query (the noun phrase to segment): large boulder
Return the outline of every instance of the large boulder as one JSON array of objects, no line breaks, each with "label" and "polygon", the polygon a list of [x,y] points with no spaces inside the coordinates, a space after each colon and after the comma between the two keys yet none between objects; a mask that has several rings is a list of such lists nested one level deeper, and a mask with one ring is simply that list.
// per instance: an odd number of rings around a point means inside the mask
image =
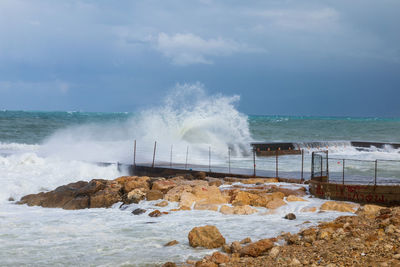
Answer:
[{"label": "large boulder", "polygon": [[250,193],[244,191],[240,191],[234,196],[232,201],[232,205],[238,206],[243,205],[249,205],[253,202],[254,204],[260,198],[258,195]]},{"label": "large boulder", "polygon": [[164,193],[167,193],[168,191],[178,185],[173,181],[171,180],[158,180],[154,182],[153,182],[152,186],[152,190],[158,190]]},{"label": "large boulder", "polygon": [[218,204],[227,203],[227,199],[221,194],[221,192],[218,187],[214,186],[207,186],[209,185],[204,186],[200,185],[197,185],[193,187],[192,192],[196,197],[199,200],[204,200],[203,203],[212,204]]},{"label": "large boulder", "polygon": [[246,256],[257,257],[271,249],[273,246],[273,242],[269,239],[263,239],[256,242],[250,244],[241,248],[240,251],[239,250],[241,256]]},{"label": "large boulder", "polygon": [[287,204],[286,202],[279,198],[275,199],[269,202],[268,203],[266,206],[268,209],[276,209]]},{"label": "large boulder", "polygon": [[293,195],[289,195],[286,199],[286,201],[290,202],[303,201],[308,201],[300,197]]},{"label": "large boulder", "polygon": [[155,190],[153,189],[149,191],[146,194],[146,199],[149,201],[161,199],[163,198],[163,194],[162,191],[158,190]]},{"label": "large boulder", "polygon": [[206,226],[200,227],[196,227],[191,230],[188,235],[189,242],[190,246],[195,247],[203,247],[211,249],[212,248],[217,248],[223,246],[226,242],[224,237],[223,237],[219,231],[215,226],[207,225]]},{"label": "large boulder", "polygon": [[118,182],[122,187],[124,193],[127,193],[135,189],[140,189],[143,191],[147,191],[151,188],[149,188],[149,184],[150,178],[146,176],[139,177],[135,176],[124,176],[116,179],[114,181]]},{"label": "large boulder", "polygon": [[190,210],[193,204],[197,199],[195,195],[191,193],[187,192],[184,192],[181,196],[179,206],[182,209]]},{"label": "large boulder", "polygon": [[107,208],[111,207],[114,203],[120,202],[122,199],[120,192],[118,190],[108,187],[107,187],[103,190],[101,190],[95,193],[94,195],[90,196],[90,208]]},{"label": "large boulder", "polygon": [[231,207],[226,205],[222,205],[224,206],[221,206],[220,211],[222,214],[229,215],[234,215],[232,214],[239,215],[249,215],[258,212],[257,210],[248,205],[240,206],[235,206]]},{"label": "large boulder", "polygon": [[145,199],[146,193],[141,190],[143,189],[137,189],[139,188],[135,189],[134,189],[127,194],[123,196],[123,202],[126,204],[139,203],[140,201]]},{"label": "large boulder", "polygon": [[164,195],[164,199],[171,202],[179,202],[183,193],[188,192],[190,192],[191,194],[192,188],[192,187],[188,185],[179,185],[171,189]]},{"label": "large boulder", "polygon": [[327,211],[327,210],[331,211],[348,212],[355,213],[357,210],[359,206],[359,204],[343,202],[335,201],[328,201],[321,205],[320,210],[323,210]]}]

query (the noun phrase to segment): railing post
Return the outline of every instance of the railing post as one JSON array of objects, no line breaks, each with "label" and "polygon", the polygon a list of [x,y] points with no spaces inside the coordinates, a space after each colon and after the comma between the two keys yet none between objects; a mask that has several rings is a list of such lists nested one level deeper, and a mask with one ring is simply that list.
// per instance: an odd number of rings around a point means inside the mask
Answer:
[{"label": "railing post", "polygon": [[170,158],[170,168],[172,168],[172,157],[173,149],[173,145],[171,145]]},{"label": "railing post", "polygon": [[209,146],[209,172],[211,172],[211,146]]},{"label": "railing post", "polygon": [[185,171],[187,168],[188,160],[188,156],[189,146],[187,146],[186,156],[185,167]]},{"label": "railing post", "polygon": [[231,148],[229,146],[228,151],[228,172],[230,175],[231,171],[231,165],[230,158],[231,154],[230,156],[231,152]]},{"label": "railing post", "polygon": [[327,149],[326,154],[326,170],[327,182],[329,182],[329,152]]},{"label": "railing post", "polygon": [[154,168],[155,163],[155,159],[156,149],[157,142],[155,141],[154,145],[153,158],[152,164],[152,168]]},{"label": "railing post", "polygon": [[279,167],[278,163],[279,165],[278,160],[279,149],[280,149],[279,147],[276,151],[276,178],[280,177],[279,176],[278,165]]},{"label": "railing post", "polygon": [[342,178],[342,183],[344,186],[345,176],[345,159],[343,159],[343,163]]},{"label": "railing post", "polygon": [[136,167],[136,140],[134,140],[134,153],[133,162],[133,166]]},{"label": "railing post", "polygon": [[311,179],[315,178],[314,177],[314,152],[312,152],[311,167]]},{"label": "railing post", "polygon": [[256,163],[255,161],[256,157],[256,153],[255,155],[256,152],[254,148],[253,151],[253,165],[254,169],[253,172],[253,176],[256,177]]},{"label": "railing post", "polygon": [[301,152],[302,159],[300,160],[302,160],[301,169],[301,182],[305,181],[304,180],[304,149],[302,149]]},{"label": "railing post", "polygon": [[374,184],[376,187],[377,183],[377,168],[378,160],[375,160],[375,173]]}]

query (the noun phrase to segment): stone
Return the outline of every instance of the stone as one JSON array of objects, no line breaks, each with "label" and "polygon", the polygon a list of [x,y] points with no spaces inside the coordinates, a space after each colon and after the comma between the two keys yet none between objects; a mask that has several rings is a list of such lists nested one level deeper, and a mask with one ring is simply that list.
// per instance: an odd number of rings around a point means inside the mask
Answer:
[{"label": "stone", "polygon": [[123,202],[126,204],[139,203],[140,201],[145,199],[146,193],[140,189],[136,188],[138,189],[134,189],[127,194],[123,196]]},{"label": "stone", "polygon": [[290,202],[301,201],[308,201],[300,197],[293,195],[289,195],[286,199],[286,201]]},{"label": "stone", "polygon": [[276,190],[279,192],[283,193],[285,197],[292,195],[298,196],[302,196],[306,195],[306,189],[304,187],[300,187],[297,189],[291,189],[280,187],[279,186]]},{"label": "stone", "polygon": [[89,197],[87,196],[80,196],[72,199],[63,205],[62,209],[73,210],[80,209],[84,209],[89,207]]},{"label": "stone", "polygon": [[355,213],[359,206],[359,205],[354,203],[350,203],[334,201],[328,201],[321,205],[320,210],[329,210],[343,212],[348,212]]},{"label": "stone", "polygon": [[245,256],[257,257],[266,252],[273,247],[273,242],[269,239],[263,239],[256,242],[255,242],[243,247],[240,251],[240,254],[242,257]]},{"label": "stone", "polygon": [[239,253],[239,252],[242,248],[242,247],[239,241],[235,241],[233,242],[232,243],[230,247],[231,251],[231,253]]},{"label": "stone", "polygon": [[234,215],[232,214],[241,215],[249,215],[258,212],[257,210],[253,208],[248,205],[243,206],[239,206],[231,207],[226,205],[222,205],[224,206],[221,206],[220,211],[222,214],[229,215]]},{"label": "stone", "polygon": [[290,263],[290,266],[301,266],[302,265],[300,261],[296,258],[293,258]]},{"label": "stone", "polygon": [[240,241],[240,244],[247,244],[252,242],[251,238],[248,237]]},{"label": "stone", "polygon": [[282,206],[286,205],[286,202],[281,199],[275,199],[271,201],[266,205],[266,208],[271,209],[276,209]]},{"label": "stone", "polygon": [[122,189],[125,194],[126,193],[130,192],[135,189],[140,189],[143,191],[147,191],[151,188],[149,188],[149,184],[150,178],[146,176],[139,177],[135,176],[123,176],[113,180],[117,182],[122,186]]},{"label": "stone", "polygon": [[215,204],[204,204],[200,202],[196,202],[194,208],[196,210],[205,210],[218,211],[219,206]]},{"label": "stone", "polygon": [[16,200],[12,197],[10,197],[9,196],[8,201],[13,202],[11,201],[15,201]]},{"label": "stone", "polygon": [[251,202],[254,201],[259,198],[259,196],[255,194],[250,193],[243,191],[239,191],[234,197],[232,201],[232,205],[236,206],[245,205],[250,205]]},{"label": "stone", "polygon": [[362,206],[357,210],[357,214],[359,213],[363,213],[367,215],[376,215],[380,210],[384,208],[380,206],[371,204],[367,204],[363,206]]},{"label": "stone", "polygon": [[167,193],[168,191],[178,185],[173,181],[171,180],[158,180],[154,182],[153,181],[152,188],[150,189],[154,190],[158,190],[164,193]]},{"label": "stone", "polygon": [[207,226],[197,227],[194,228],[189,232],[188,237],[190,246],[195,247],[216,248],[220,247],[225,244],[225,238],[224,238],[216,227],[211,225],[205,225]]},{"label": "stone", "polygon": [[160,207],[164,207],[168,206],[169,202],[168,204],[168,201],[164,201],[166,200],[162,201],[158,203],[157,203],[154,205]]},{"label": "stone", "polygon": [[153,189],[149,191],[146,194],[146,199],[149,201],[161,199],[163,199],[163,195],[162,191],[158,190],[153,190]]},{"label": "stone", "polygon": [[279,247],[276,246],[274,247],[270,250],[269,255],[270,257],[275,258],[279,255],[280,250]]},{"label": "stone", "polygon": [[181,209],[185,209],[190,210],[193,204],[197,199],[196,196],[191,193],[187,192],[183,192],[183,194],[181,196],[179,206]]},{"label": "stone", "polygon": [[154,217],[159,217],[163,214],[158,210],[154,210],[153,212],[149,213],[149,215],[147,216]]},{"label": "stone", "polygon": [[231,247],[229,245],[225,244],[222,246],[222,251],[226,253],[230,253],[228,254],[233,253],[231,251]]},{"label": "stone", "polygon": [[222,185],[223,184],[221,179],[209,177],[207,179],[209,186],[214,186],[218,187]]},{"label": "stone", "polygon": [[315,207],[305,207],[301,209],[300,212],[316,212],[317,210],[317,208]]},{"label": "stone", "polygon": [[191,193],[192,189],[192,187],[188,185],[179,185],[171,189],[164,195],[164,199],[171,202],[179,202],[183,193],[187,192]]},{"label": "stone", "polygon": [[171,240],[173,241],[168,242],[165,244],[163,245],[166,246],[173,246],[177,244],[178,244],[180,243],[176,240]]},{"label": "stone", "polygon": [[284,218],[290,220],[295,220],[296,218],[295,214],[291,213],[288,213],[287,216],[286,214]]},{"label": "stone", "polygon": [[229,256],[220,252],[214,252],[211,257],[211,261],[217,264],[220,264],[229,262],[230,259]]},{"label": "stone", "polygon": [[215,263],[210,261],[198,261],[195,263],[195,267],[217,267],[219,266]]},{"label": "stone", "polygon": [[218,187],[214,186],[208,186],[196,185],[195,187],[194,185],[192,192],[198,200],[204,200],[203,204],[220,204],[227,203],[226,197],[222,196],[221,192]]},{"label": "stone", "polygon": [[174,263],[172,262],[168,262],[164,264],[163,263],[162,267],[176,267],[178,266]]},{"label": "stone", "polygon": [[133,209],[132,214],[137,215],[139,215],[144,213],[147,211],[144,209],[138,208],[134,210]]},{"label": "stone", "polygon": [[122,197],[121,196],[118,188],[113,188],[107,187],[103,190],[101,190],[95,193],[94,195],[90,196],[90,208],[100,208],[104,207],[106,208],[110,207],[115,203],[122,201]]},{"label": "stone", "polygon": [[193,174],[194,178],[201,180],[204,180],[206,178],[206,174],[207,173],[203,172],[199,171],[201,172],[196,172]]}]

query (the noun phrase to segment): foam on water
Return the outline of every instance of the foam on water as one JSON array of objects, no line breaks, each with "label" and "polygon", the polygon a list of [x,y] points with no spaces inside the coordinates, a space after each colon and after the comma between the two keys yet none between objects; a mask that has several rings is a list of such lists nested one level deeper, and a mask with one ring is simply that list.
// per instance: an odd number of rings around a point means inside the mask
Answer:
[{"label": "foam on water", "polygon": [[[128,206],[125,210],[118,209],[119,203],[108,209],[97,209],[70,211],[59,209],[49,209],[37,207],[17,206],[9,204],[0,204],[0,237],[4,241],[0,243],[0,257],[5,265],[22,265],[34,263],[41,266],[68,265],[76,265],[83,266],[87,265],[114,266],[128,265],[139,266],[153,266],[169,261],[185,262],[188,258],[197,259],[216,250],[201,249],[194,249],[189,246],[187,236],[190,230],[194,227],[204,225],[215,225],[228,242],[239,240],[249,237],[255,240],[276,236],[283,232],[297,232],[301,229],[316,224],[321,221],[328,221],[347,213],[330,212],[316,213],[304,213],[299,211],[305,207],[318,207],[325,201],[318,199],[306,197],[307,202],[290,202],[285,206],[277,209],[275,213],[269,214],[268,209],[258,208],[259,212],[252,215],[224,215],[218,212],[210,211],[186,211],[172,212],[157,218],[148,217],[148,213],[157,208],[164,212],[177,207],[177,203],[171,203],[166,207],[160,208],[153,205],[159,201],[142,202]],[[132,215],[131,211],[137,208],[147,209],[146,213],[138,216]],[[290,221],[283,218],[288,212],[293,212],[298,216],[296,220]],[[170,247],[162,246],[172,240],[180,241],[178,245]],[[287,187],[295,187],[287,183]]]}]

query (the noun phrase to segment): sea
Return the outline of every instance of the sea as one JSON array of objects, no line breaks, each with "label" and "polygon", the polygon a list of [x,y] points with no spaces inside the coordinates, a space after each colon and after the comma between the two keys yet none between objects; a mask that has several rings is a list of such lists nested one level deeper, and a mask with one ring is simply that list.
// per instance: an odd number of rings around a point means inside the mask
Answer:
[{"label": "sea", "polygon": [[[333,212],[301,213],[303,207],[319,207],[324,200],[308,197],[306,202],[292,202],[272,213],[260,207],[258,213],[251,215],[225,215],[212,211],[178,211],[155,219],[144,214],[136,217],[130,212],[138,207],[153,210],[155,202],[143,202],[131,205],[125,210],[119,209],[119,203],[108,209],[87,209],[74,211],[17,205],[17,201],[25,195],[54,189],[58,186],[81,180],[88,181],[95,178],[112,179],[128,174],[128,170],[120,167],[126,164],[151,164],[154,158],[155,165],[194,169],[199,166],[217,171],[253,170],[253,157],[250,144],[254,142],[295,142],[304,152],[304,161],[302,166],[301,155],[279,157],[279,175],[300,176],[300,168],[304,169],[305,179],[309,179],[311,153],[326,148],[332,158],[331,171],[341,177],[343,165],[341,159],[346,159],[346,179],[365,177],[373,179],[375,160],[382,160],[379,171],[380,176],[392,179],[400,178],[400,151],[390,146],[360,150],[351,146],[350,141],[375,141],[400,144],[400,118],[384,118],[248,115],[238,111],[239,96],[206,96],[202,95],[188,101],[177,101],[177,95],[167,98],[163,105],[141,111],[112,113],[72,111],[0,111],[0,266],[157,266],[168,261],[183,262],[189,259],[195,260],[214,251],[200,248],[193,249],[188,244],[187,235],[192,227],[209,224],[216,225],[229,242],[249,237],[254,240],[275,236],[283,232],[296,232],[305,227],[336,218],[344,213]],[[257,172],[275,172],[276,158],[255,157]],[[293,221],[284,220],[283,216],[291,211],[298,217]],[[180,241],[178,245],[169,248],[162,245],[172,240]],[[177,207],[177,203],[170,203],[162,212]],[[281,184],[290,188],[295,185]]]}]

